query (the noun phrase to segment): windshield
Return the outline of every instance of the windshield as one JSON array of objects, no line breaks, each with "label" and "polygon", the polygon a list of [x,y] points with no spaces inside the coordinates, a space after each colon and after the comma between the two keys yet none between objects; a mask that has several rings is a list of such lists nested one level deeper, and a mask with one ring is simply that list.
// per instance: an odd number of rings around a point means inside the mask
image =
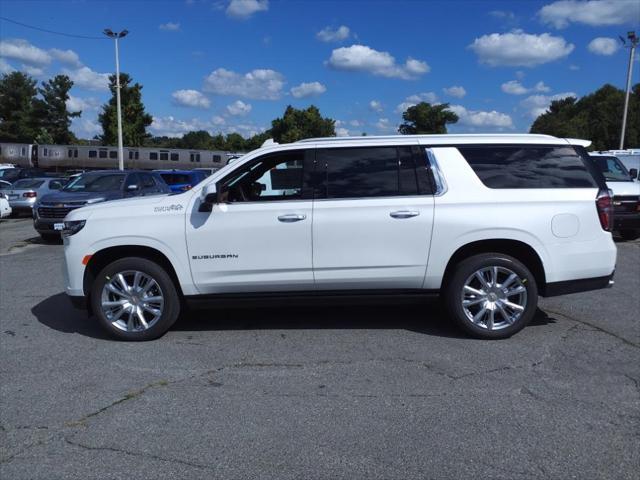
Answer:
[{"label": "windshield", "polygon": [[592,156],[593,161],[602,173],[607,181],[632,181],[629,172],[618,158],[613,156]]},{"label": "windshield", "polygon": [[20,171],[19,169],[2,169],[4,170],[0,170],[0,177],[4,180],[9,182],[13,182],[16,178],[18,178]]},{"label": "windshield", "polygon": [[65,186],[62,190],[66,192],[101,192],[121,190],[125,175],[123,174],[86,174],[78,177]]},{"label": "windshield", "polygon": [[175,173],[162,173],[160,174],[163,179],[168,185],[185,184],[191,184],[191,180],[189,175],[185,174]]},{"label": "windshield", "polygon": [[23,179],[19,180],[13,184],[12,188],[17,189],[32,189],[39,188],[44,182],[44,180],[32,179]]}]

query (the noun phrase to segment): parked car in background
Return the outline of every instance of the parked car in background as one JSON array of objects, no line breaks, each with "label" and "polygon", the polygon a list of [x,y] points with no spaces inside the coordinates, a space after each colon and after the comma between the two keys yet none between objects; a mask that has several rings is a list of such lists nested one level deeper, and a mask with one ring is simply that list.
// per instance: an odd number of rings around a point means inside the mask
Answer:
[{"label": "parked car in background", "polygon": [[614,230],[618,231],[624,239],[632,240],[640,237],[640,182],[635,180],[638,176],[637,169],[628,170],[617,156],[595,153],[591,153],[590,158],[604,176],[608,187],[613,193],[614,219]]},{"label": "parked car in background", "polygon": [[205,175],[207,177],[211,175],[220,169],[221,168],[217,168],[213,167],[215,168],[195,168],[194,171],[196,171],[203,172]]},{"label": "parked car in background", "polygon": [[11,188],[5,191],[14,214],[26,213],[31,216],[33,208],[39,198],[56,191],[60,190],[66,182],[60,178],[27,178],[21,179],[12,184]]},{"label": "parked car in background", "polygon": [[7,197],[5,193],[0,192],[0,218],[4,218],[8,217],[12,214],[12,210]]},{"label": "parked car in background", "polygon": [[6,168],[4,169],[0,169],[0,179],[12,183],[20,179],[27,178],[42,177],[46,176],[46,172],[44,170],[37,168]]},{"label": "parked car in background", "polygon": [[34,227],[44,239],[59,237],[63,219],[72,210],[88,205],[107,201],[133,197],[168,194],[171,190],[159,175],[154,172],[131,170],[127,171],[113,170],[105,170],[84,173],[67,183],[60,191],[47,195],[39,199],[34,209]]},{"label": "parked car in background", "polygon": [[2,180],[0,180],[0,191],[10,189],[12,184],[9,182]]},{"label": "parked car in background", "polygon": [[155,170],[155,172],[159,174],[169,187],[173,193],[180,193],[189,190],[207,177],[205,173],[199,170]]},{"label": "parked car in background", "polygon": [[[604,155],[614,156],[619,159],[631,173],[635,168],[636,173],[640,172],[640,149],[636,148],[631,149],[621,150],[615,150],[601,151],[596,153]],[[634,178],[638,178],[637,174]]]}]

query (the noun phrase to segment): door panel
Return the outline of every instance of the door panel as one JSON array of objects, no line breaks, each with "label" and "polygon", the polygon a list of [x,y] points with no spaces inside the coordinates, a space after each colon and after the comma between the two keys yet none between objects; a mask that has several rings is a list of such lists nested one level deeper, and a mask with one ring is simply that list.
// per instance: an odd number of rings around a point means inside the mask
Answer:
[{"label": "door panel", "polygon": [[[433,222],[433,197],[398,197],[367,199],[333,200],[315,201],[313,216],[313,259],[316,288],[321,290],[344,289],[366,289],[421,288],[425,275]],[[402,216],[402,212],[411,214]]]}]

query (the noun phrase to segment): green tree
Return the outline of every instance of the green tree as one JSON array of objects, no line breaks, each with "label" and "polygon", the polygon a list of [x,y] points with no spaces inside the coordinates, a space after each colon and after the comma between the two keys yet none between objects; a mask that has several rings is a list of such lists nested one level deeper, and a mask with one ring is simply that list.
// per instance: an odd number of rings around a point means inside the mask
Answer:
[{"label": "green tree", "polygon": [[180,148],[189,149],[194,149],[209,150],[213,149],[213,137],[207,131],[203,130],[193,131],[184,134],[180,140],[179,145]]},{"label": "green tree", "polygon": [[225,150],[234,151],[243,151],[245,148],[245,139],[240,134],[236,133],[231,133],[226,136],[225,143]]},{"label": "green tree", "polygon": [[[538,133],[547,134],[559,137],[582,138],[592,141],[592,148],[596,150],[605,150],[617,148],[619,144],[624,100],[624,92],[610,84],[606,84],[596,91],[579,99],[571,97],[561,100],[553,101],[546,112],[537,117],[530,129],[531,133]],[[633,88],[630,98],[625,139],[625,145],[630,146],[640,145],[640,84],[636,84]]]},{"label": "green tree", "polygon": [[36,133],[36,124],[33,110],[36,93],[36,81],[29,76],[21,72],[12,72],[1,77],[0,82],[0,141],[5,142],[32,143]]},{"label": "green tree", "polygon": [[38,135],[39,139],[48,139],[52,142],[43,142],[38,139],[38,143],[72,144],[77,140],[74,134],[70,131],[71,119],[81,115],[82,111],[70,112],[67,107],[67,102],[69,99],[69,92],[73,85],[73,83],[67,75],[57,75],[54,78],[42,83],[42,87],[37,90],[43,98],[34,100],[34,110],[38,125]]},{"label": "green tree", "polygon": [[306,138],[335,136],[335,120],[322,117],[318,108],[312,105],[305,110],[298,110],[289,105],[286,109],[282,118],[277,118],[272,121],[272,127],[269,132],[274,141],[281,143],[289,143]]},{"label": "green tree", "polygon": [[[131,77],[125,73],[120,74],[122,116],[123,142],[125,146],[142,146],[150,136],[145,130],[152,122],[152,117],[145,112],[145,108],[142,102],[142,86],[138,83],[132,83]],[[104,132],[99,138],[104,145],[115,145],[117,141],[117,113],[116,90],[116,75],[110,75],[110,89],[113,97],[103,106],[98,118]]]},{"label": "green tree", "polygon": [[417,134],[447,134],[447,129],[446,125],[456,123],[459,118],[455,113],[448,109],[450,104],[432,105],[426,102],[422,102],[418,104],[410,107],[402,114],[404,123],[399,126],[398,132],[404,135]]}]

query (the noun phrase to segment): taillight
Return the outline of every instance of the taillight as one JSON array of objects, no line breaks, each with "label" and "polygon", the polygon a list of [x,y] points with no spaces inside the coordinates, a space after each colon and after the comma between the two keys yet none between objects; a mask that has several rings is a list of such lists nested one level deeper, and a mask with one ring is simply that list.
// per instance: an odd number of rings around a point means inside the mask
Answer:
[{"label": "taillight", "polygon": [[596,199],[596,205],[600,222],[602,227],[606,231],[612,231],[613,227],[613,203],[611,193],[609,190],[602,189],[600,190]]},{"label": "taillight", "polygon": [[26,198],[35,198],[37,195],[37,193],[35,192],[24,192],[22,196]]}]

